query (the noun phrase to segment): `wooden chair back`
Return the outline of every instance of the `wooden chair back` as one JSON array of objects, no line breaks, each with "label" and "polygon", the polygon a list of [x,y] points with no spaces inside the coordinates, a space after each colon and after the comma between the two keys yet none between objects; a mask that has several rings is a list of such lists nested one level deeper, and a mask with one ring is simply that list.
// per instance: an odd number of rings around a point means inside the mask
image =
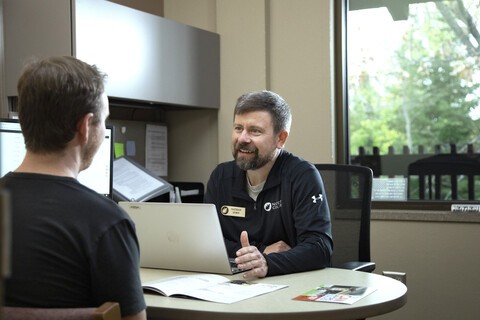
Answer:
[{"label": "wooden chair back", "polygon": [[3,306],[1,311],[2,313],[0,319],[5,320],[121,320],[120,305],[115,302],[107,302],[96,308],[41,308],[19,307],[13,307]]}]

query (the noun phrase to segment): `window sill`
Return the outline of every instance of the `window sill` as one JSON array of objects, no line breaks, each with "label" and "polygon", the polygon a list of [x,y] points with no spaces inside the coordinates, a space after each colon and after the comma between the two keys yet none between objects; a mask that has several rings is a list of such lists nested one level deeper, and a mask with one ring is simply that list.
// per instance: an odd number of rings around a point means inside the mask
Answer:
[{"label": "window sill", "polygon": [[445,211],[407,210],[379,209],[372,209],[371,214],[371,220],[403,221],[411,221],[434,222],[448,222],[471,223],[480,223],[480,213],[466,213]]}]

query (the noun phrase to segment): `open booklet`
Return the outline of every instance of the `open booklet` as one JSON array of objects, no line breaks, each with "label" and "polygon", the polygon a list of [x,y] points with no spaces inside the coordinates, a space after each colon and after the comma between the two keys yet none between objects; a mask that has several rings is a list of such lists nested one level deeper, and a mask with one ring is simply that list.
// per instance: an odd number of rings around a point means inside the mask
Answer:
[{"label": "open booklet", "polygon": [[323,302],[340,303],[347,304],[352,304],[357,301],[368,295],[376,290],[375,288],[367,287],[350,286],[340,285],[321,285],[303,294],[292,299],[295,300],[308,301]]},{"label": "open booklet", "polygon": [[184,296],[209,301],[223,303],[232,303],[270,292],[287,287],[286,285],[277,285],[261,283],[257,283],[240,280],[230,280],[222,276],[211,274],[196,274],[194,275],[186,275],[176,276],[154,281],[143,283],[142,286],[145,291],[152,291],[167,296]]}]

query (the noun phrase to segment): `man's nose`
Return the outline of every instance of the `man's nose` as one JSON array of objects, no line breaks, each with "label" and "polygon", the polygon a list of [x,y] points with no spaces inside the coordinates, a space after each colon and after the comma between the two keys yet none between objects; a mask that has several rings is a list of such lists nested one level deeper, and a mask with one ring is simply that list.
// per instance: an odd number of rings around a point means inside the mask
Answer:
[{"label": "man's nose", "polygon": [[249,143],[251,141],[250,136],[246,130],[243,130],[240,134],[238,140],[241,142],[245,142]]}]

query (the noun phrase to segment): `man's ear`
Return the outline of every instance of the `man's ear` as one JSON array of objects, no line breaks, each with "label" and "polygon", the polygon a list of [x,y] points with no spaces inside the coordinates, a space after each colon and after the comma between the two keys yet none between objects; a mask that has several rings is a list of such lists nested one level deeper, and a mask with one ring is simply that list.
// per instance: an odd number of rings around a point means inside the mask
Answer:
[{"label": "man's ear", "polygon": [[90,124],[93,118],[93,113],[88,113],[79,120],[77,124],[77,133],[79,137],[82,144],[84,144],[88,141],[90,126]]},{"label": "man's ear", "polygon": [[288,131],[284,130],[282,130],[279,135],[278,138],[277,144],[277,148],[280,149],[284,147],[286,140],[289,134]]}]

